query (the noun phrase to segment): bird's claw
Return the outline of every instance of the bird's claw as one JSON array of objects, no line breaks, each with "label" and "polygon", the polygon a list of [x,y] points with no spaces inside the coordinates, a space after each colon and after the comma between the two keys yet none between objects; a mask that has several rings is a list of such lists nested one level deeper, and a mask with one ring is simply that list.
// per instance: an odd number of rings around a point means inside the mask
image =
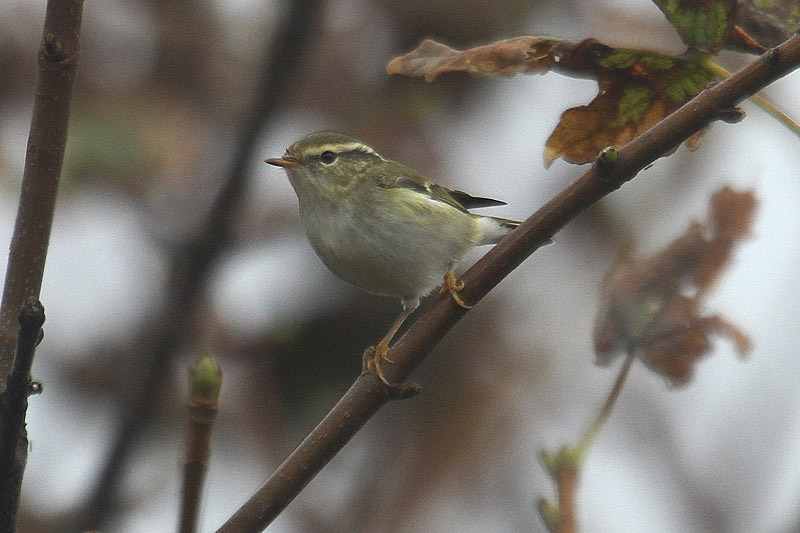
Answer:
[{"label": "bird's claw", "polygon": [[383,343],[379,343],[377,347],[370,347],[366,349],[363,355],[363,371],[365,372],[374,368],[375,373],[382,383],[386,386],[386,390],[390,399],[408,399],[415,396],[421,392],[421,387],[416,383],[409,381],[405,381],[399,384],[389,382],[384,375],[380,366],[382,361],[395,362],[386,356],[389,348],[387,344]]},{"label": "bird's claw", "polygon": [[384,360],[394,364],[394,361],[387,356],[389,349],[388,344],[381,342],[376,346],[367,348],[364,353],[363,358],[364,359],[363,370],[370,370],[374,368],[376,376],[388,387],[395,388],[396,386],[388,381],[385,377],[381,368],[381,364]]},{"label": "bird's claw", "polygon": [[445,275],[444,282],[440,290],[440,294],[444,294],[445,292],[449,292],[454,301],[461,307],[465,309],[470,309],[473,307],[466,304],[458,293],[463,290],[464,286],[463,281],[457,278],[454,272],[449,270]]}]

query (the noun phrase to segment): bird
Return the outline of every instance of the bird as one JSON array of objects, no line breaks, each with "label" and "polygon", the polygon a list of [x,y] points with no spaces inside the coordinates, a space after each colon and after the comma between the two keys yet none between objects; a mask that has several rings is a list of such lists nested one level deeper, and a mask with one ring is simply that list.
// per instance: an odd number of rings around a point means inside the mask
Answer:
[{"label": "bird", "polygon": [[368,293],[401,299],[402,311],[383,338],[365,353],[365,366],[372,369],[385,385],[392,386],[384,376],[381,366],[382,361],[394,362],[389,358],[390,343],[408,317],[419,307],[420,299],[439,287],[441,293],[449,292],[458,305],[469,309],[459,295],[464,286],[452,270],[472,248],[481,245],[495,244],[520,224],[515,220],[471,213],[468,209],[504,205],[502,201],[472,195],[438,185],[410,167],[382,156],[373,148],[356,138],[338,132],[324,131],[307,135],[290,146],[282,157],[266,159],[265,163],[284,168],[298,199],[300,221],[315,253],[331,272],[344,281]]}]

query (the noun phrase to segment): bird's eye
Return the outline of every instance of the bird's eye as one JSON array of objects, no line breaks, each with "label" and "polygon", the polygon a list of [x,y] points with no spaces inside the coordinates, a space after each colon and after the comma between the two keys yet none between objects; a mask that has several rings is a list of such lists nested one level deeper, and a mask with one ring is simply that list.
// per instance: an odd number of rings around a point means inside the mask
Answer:
[{"label": "bird's eye", "polygon": [[337,156],[334,152],[330,151],[325,151],[320,155],[320,159],[323,164],[329,165],[333,163],[337,158]]}]

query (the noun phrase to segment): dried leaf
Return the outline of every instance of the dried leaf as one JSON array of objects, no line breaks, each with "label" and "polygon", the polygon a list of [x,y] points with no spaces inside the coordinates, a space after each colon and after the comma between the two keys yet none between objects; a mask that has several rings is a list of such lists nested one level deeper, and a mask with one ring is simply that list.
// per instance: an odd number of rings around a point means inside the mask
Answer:
[{"label": "dried leaf", "polygon": [[729,188],[725,188],[714,195],[712,199],[710,228],[713,236],[703,256],[693,270],[692,276],[693,282],[700,291],[706,291],[710,289],[729,260],[732,249],[735,245],[737,240],[748,234],[756,204],[755,197],[751,194],[739,193]]},{"label": "dried leaf", "polygon": [[557,157],[576,164],[592,162],[600,149],[610,146],[620,147],[700,92],[716,76],[706,65],[706,56],[674,57],[643,51],[611,48],[593,39],[578,41],[563,41],[548,37],[522,37],[460,51],[430,40],[423,41],[417,49],[390,62],[387,68],[389,73],[424,78],[429,82],[445,72],[465,72],[475,76],[510,75],[522,72],[544,72],[551,69],[572,76],[598,79],[599,95],[588,105],[567,110],[547,142],[544,153],[545,166],[549,166]]},{"label": "dried leaf", "polygon": [[603,284],[602,305],[595,324],[594,342],[599,364],[609,364],[619,352],[635,353],[648,367],[678,385],[689,380],[696,362],[711,349],[710,335],[719,334],[731,337],[742,355],[750,349],[750,341],[744,333],[720,316],[701,316],[700,309],[707,290],[718,277],[729,260],[733,247],[739,239],[747,235],[755,206],[755,199],[751,192],[738,192],[726,187],[712,197],[710,220],[705,223],[693,222],[684,234],[659,253],[649,258],[626,257],[621,259],[608,274]]},{"label": "dried leaf", "polygon": [[570,163],[580,164],[593,161],[600,150],[608,146],[620,147],[636,136],[661,120],[666,114],[664,101],[654,99],[648,89],[638,88],[624,88],[617,86],[601,92],[589,105],[569,109],[563,113],[558,125],[546,142],[543,156],[545,167],[550,167],[556,159],[561,158]]},{"label": "dried leaf", "polygon": [[444,72],[465,72],[476,77],[503,75],[508,76],[523,72],[541,72],[550,68],[553,63],[558,63],[558,56],[576,43],[543,37],[520,37],[460,51],[432,40],[424,40],[414,51],[394,59],[387,65],[387,73],[418,78],[422,77],[429,83]]},{"label": "dried leaf", "polygon": [[547,141],[544,154],[545,165],[549,167],[559,156],[568,162],[580,164],[593,161],[599,150],[607,146],[620,147],[639,134],[649,128],[697,94],[715,77],[701,57],[677,58],[646,52],[621,49],[611,51],[596,60],[600,90],[598,95],[589,105],[571,109],[562,114],[561,120]]},{"label": "dried leaf", "polygon": [[756,200],[753,194],[745,193],[740,193],[728,188],[724,188],[712,197],[712,219],[715,233],[718,239],[727,240],[733,240],[747,235],[751,224],[756,205]]}]

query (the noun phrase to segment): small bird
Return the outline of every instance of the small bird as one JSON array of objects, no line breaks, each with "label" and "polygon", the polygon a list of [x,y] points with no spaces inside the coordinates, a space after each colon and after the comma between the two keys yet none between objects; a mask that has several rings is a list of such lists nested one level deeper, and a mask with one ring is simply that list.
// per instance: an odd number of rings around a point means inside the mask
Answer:
[{"label": "small bird", "polygon": [[458,294],[463,285],[453,272],[454,266],[475,246],[496,243],[519,225],[518,221],[469,213],[470,208],[505,205],[502,201],[474,196],[437,185],[409,167],[386,158],[358,139],[336,132],[317,132],[304,137],[289,147],[283,157],[267,159],[266,163],[284,168],[298,198],[300,219],[313,249],[325,265],[342,280],[369,293],[401,298],[402,312],[384,337],[379,341],[367,362],[384,384],[391,386],[381,371],[381,361],[388,361],[389,344],[406,319],[418,307],[420,299],[441,285],[441,292],[449,291],[459,305],[468,308]]}]

